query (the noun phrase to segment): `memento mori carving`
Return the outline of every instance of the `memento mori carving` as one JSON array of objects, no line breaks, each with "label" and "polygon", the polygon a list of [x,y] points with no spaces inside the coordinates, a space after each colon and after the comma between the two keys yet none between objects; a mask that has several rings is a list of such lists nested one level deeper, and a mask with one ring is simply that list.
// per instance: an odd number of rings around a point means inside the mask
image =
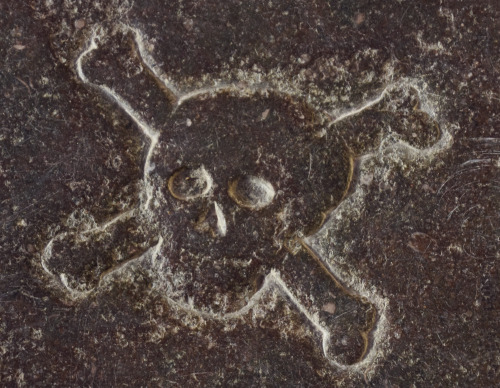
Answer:
[{"label": "memento mori carving", "polygon": [[388,88],[379,97],[335,118],[292,95],[261,85],[226,84],[182,93],[168,81],[148,54],[140,32],[128,26],[121,26],[108,37],[96,30],[76,62],[76,69],[81,81],[108,98],[132,120],[146,143],[142,163],[143,178],[137,207],[130,209],[101,225],[93,224],[81,230],[66,230],[54,236],[42,253],[42,265],[69,297],[77,301],[87,297],[127,266],[143,260],[163,279],[165,294],[169,301],[191,312],[215,319],[234,319],[248,312],[266,290],[276,287],[296,307],[318,332],[324,354],[333,365],[342,367],[360,362],[373,350],[372,336],[380,313],[375,305],[357,293],[344,287],[326,262],[308,247],[303,238],[318,230],[328,213],[342,201],[351,183],[355,154],[334,126],[346,118],[356,115],[385,98]]}]

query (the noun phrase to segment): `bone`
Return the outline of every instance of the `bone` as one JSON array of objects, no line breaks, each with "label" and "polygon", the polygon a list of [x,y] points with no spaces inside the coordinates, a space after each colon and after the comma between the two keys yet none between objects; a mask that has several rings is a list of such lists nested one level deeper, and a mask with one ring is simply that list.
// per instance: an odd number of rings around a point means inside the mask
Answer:
[{"label": "bone", "polygon": [[[324,355],[334,364],[346,366],[355,364],[363,360],[365,356],[370,350],[372,334],[375,328],[376,320],[376,310],[373,305],[363,300],[360,295],[342,285],[327,268],[317,256],[303,246],[296,254],[288,254],[279,271],[285,294],[290,293],[294,296],[288,298],[292,302],[316,330],[320,332]],[[334,304],[335,310],[323,308]]]},{"label": "bone", "polygon": [[[68,295],[73,300],[80,300],[86,298],[99,287],[102,276],[129,262],[142,255],[149,247],[152,241],[138,225],[140,221],[136,218],[136,211],[129,210],[99,224],[95,224],[90,228],[82,228],[78,220],[66,230],[54,236],[47,244],[41,256],[41,263],[42,267],[51,280],[52,284]],[[115,236],[120,236],[119,240]]]},{"label": "bone", "polygon": [[120,102],[125,101],[135,113],[140,112],[141,119],[153,127],[160,127],[175,103],[176,97],[165,85],[152,74],[149,68],[143,61],[132,34],[118,31],[113,35],[96,35],[91,41],[88,48],[80,56],[77,61],[77,72],[82,81],[102,90],[113,100],[121,106]]},{"label": "bone", "polygon": [[175,100],[171,91],[162,84],[158,88],[158,81],[148,66],[143,61],[138,51],[142,47],[137,40],[130,37],[130,30],[125,28],[111,37],[106,35],[103,29],[95,28],[87,45],[75,62],[76,72],[83,83],[97,89],[106,97],[121,108],[135,124],[148,141],[149,145],[143,170],[144,189],[141,195],[141,201],[144,209],[148,208],[153,195],[151,186],[148,181],[151,168],[150,160],[159,138],[158,126],[162,124],[166,114],[171,110],[167,108],[173,105],[168,100]]}]

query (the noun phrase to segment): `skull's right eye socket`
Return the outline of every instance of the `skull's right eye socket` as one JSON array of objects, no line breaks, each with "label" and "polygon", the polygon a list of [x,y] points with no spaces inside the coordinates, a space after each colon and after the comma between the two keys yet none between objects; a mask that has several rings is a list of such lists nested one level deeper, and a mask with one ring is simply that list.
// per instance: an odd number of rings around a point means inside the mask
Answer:
[{"label": "skull's right eye socket", "polygon": [[203,166],[196,168],[183,168],[174,172],[168,181],[168,188],[173,197],[181,200],[190,201],[208,194],[212,187],[213,182],[210,175]]},{"label": "skull's right eye socket", "polygon": [[230,182],[228,191],[229,195],[239,206],[254,210],[259,210],[271,204],[275,195],[275,190],[270,182],[260,177],[249,175],[234,180]]}]

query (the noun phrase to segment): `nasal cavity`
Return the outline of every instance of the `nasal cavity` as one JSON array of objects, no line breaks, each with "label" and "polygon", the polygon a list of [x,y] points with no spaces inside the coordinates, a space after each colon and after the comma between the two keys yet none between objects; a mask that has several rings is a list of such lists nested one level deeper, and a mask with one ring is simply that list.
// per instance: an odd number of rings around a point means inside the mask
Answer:
[{"label": "nasal cavity", "polygon": [[214,202],[215,216],[216,214],[217,222],[217,234],[223,237],[227,234],[227,226],[225,217],[222,209],[217,202]]}]

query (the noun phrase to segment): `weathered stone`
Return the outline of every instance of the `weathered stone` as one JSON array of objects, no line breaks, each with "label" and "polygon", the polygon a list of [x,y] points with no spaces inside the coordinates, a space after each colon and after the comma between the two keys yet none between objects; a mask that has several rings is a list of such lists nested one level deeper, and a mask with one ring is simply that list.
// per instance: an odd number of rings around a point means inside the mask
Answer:
[{"label": "weathered stone", "polygon": [[429,5],[402,2],[290,1],[80,1],[0,2],[1,57],[0,78],[0,214],[3,222],[0,238],[0,381],[2,386],[374,386],[496,386],[499,382],[499,219],[500,190],[499,11],[492,2]]}]

